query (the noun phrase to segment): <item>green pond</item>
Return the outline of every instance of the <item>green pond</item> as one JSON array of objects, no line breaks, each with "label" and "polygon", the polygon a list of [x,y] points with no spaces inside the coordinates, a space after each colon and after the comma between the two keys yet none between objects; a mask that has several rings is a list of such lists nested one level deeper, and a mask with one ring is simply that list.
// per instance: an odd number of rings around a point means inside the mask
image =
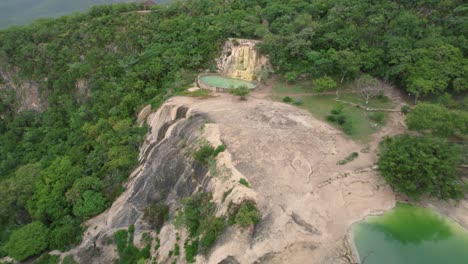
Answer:
[{"label": "green pond", "polygon": [[468,231],[456,223],[440,215],[429,209],[400,203],[392,210],[380,216],[373,216],[353,226],[353,233],[355,245],[361,260],[362,264],[468,264]]},{"label": "green pond", "polygon": [[237,88],[243,86],[245,86],[250,89],[256,88],[254,83],[243,80],[225,77],[224,77],[220,75],[212,74],[214,75],[209,75],[201,76],[200,79],[203,82],[209,85],[214,87],[227,88]]}]

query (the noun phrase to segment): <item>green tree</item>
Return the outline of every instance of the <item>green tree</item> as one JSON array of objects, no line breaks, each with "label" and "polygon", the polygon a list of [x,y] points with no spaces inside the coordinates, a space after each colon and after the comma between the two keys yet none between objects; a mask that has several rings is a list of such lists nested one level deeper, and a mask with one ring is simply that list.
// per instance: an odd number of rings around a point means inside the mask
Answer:
[{"label": "green tree", "polygon": [[106,200],[101,193],[96,192],[88,190],[84,192],[80,199],[77,202],[73,208],[73,213],[77,216],[85,219],[93,216],[102,212],[106,207]]},{"label": "green tree", "polygon": [[447,109],[446,107],[438,104],[423,103],[419,103],[416,107],[408,113],[406,120],[409,129],[425,133],[430,133],[437,136],[444,137],[448,137],[457,134],[468,134],[468,113],[460,111]]},{"label": "green tree", "polygon": [[386,138],[382,143],[382,149],[379,155],[378,166],[379,172],[394,189],[416,200],[423,195],[429,195],[444,199],[461,199],[463,196],[462,186],[463,182],[457,174],[456,170],[461,161],[461,153],[458,147],[448,143],[444,140],[430,137],[422,137],[407,135],[403,135],[390,138]]},{"label": "green tree", "polygon": [[337,86],[336,81],[331,78],[332,77],[327,76],[323,76],[323,77],[318,78],[313,81],[314,88],[316,92],[320,92],[329,91],[335,89]]},{"label": "green tree", "polygon": [[16,230],[12,233],[10,238],[6,244],[5,243],[4,249],[8,254],[10,256],[14,258],[15,260],[22,261],[34,255],[36,255],[44,251],[48,246],[48,239],[49,231],[42,223],[38,222],[33,222],[20,228]]}]

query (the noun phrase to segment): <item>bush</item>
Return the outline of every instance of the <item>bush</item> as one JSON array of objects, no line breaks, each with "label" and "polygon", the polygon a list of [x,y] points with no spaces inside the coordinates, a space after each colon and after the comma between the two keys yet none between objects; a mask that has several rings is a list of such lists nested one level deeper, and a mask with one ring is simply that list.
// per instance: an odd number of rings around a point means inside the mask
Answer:
[{"label": "bush", "polygon": [[77,263],[74,259],[72,255],[66,255],[68,256],[64,257],[61,264],[77,264]]},{"label": "bush", "polygon": [[358,157],[360,155],[356,152],[353,152],[344,159],[337,162],[338,165],[343,165],[348,163],[352,161]]},{"label": "bush", "polygon": [[198,238],[190,243],[188,240],[184,243],[185,253],[185,258],[188,263],[194,263],[195,261],[195,257],[198,253],[198,251],[199,243]]},{"label": "bush", "polygon": [[345,134],[349,135],[353,135],[354,131],[354,127],[352,121],[348,120],[345,120],[347,121],[343,123],[341,127]]},{"label": "bush", "polygon": [[40,222],[33,222],[13,231],[7,243],[5,244],[4,249],[8,255],[18,261],[22,261],[30,257],[38,254],[42,252],[47,249],[49,240],[49,230]]},{"label": "bush", "polygon": [[407,114],[410,110],[411,109],[410,106],[406,105],[405,105],[401,107],[401,112],[405,114]]},{"label": "bush", "polygon": [[289,72],[285,74],[285,78],[288,83],[292,83],[296,81],[299,75],[297,72],[293,71],[294,72]]},{"label": "bush", "polygon": [[204,165],[208,165],[210,160],[217,156],[221,152],[225,151],[226,148],[224,144],[220,145],[216,149],[214,148],[206,142],[202,144],[202,145],[198,150],[193,153],[193,155],[194,159],[198,161]]},{"label": "bush", "polygon": [[151,225],[151,227],[157,229],[155,230],[160,230],[165,222],[169,219],[169,206],[166,205],[162,203],[158,203],[158,204],[149,205],[149,206],[145,208],[144,213],[143,219]]},{"label": "bush", "polygon": [[383,125],[385,120],[385,113],[381,112],[370,112],[368,115],[370,119],[378,124]]},{"label": "bush", "polygon": [[329,91],[335,89],[337,86],[337,84],[335,80],[328,76],[324,76],[313,81],[314,89],[315,91],[321,93],[319,92]]},{"label": "bush", "polygon": [[248,182],[247,183],[246,179],[242,178],[239,180],[239,183],[249,188],[250,188],[250,186]]},{"label": "bush", "polygon": [[294,100],[290,97],[288,96],[285,97],[281,100],[286,103],[292,103],[293,101]]},{"label": "bush", "polygon": [[60,256],[55,255],[43,254],[32,263],[35,264],[55,264],[59,263],[60,257]]},{"label": "bush", "polygon": [[250,93],[250,89],[249,89],[245,86],[240,86],[242,87],[235,88],[230,90],[230,93],[234,95],[239,96],[241,100],[246,100],[246,95],[247,97]]},{"label": "bush", "polygon": [[255,202],[248,200],[244,201],[243,201],[238,210],[235,216],[235,223],[243,228],[245,228],[249,226],[254,225],[260,221],[260,214],[256,206]]},{"label": "bush", "polygon": [[461,151],[457,146],[450,144],[445,140],[426,136],[421,137],[406,135],[402,135],[391,138],[387,138],[381,143],[382,148],[378,162],[378,169],[380,173],[390,185],[398,191],[414,199],[417,199],[425,194],[437,197],[443,199],[461,199],[463,196],[462,186],[463,182],[457,174],[457,168],[461,162]]},{"label": "bush", "polygon": [[210,219],[206,219],[208,220],[204,221],[202,226],[201,227],[203,231],[204,229],[204,233],[200,241],[201,248],[204,253],[208,253],[208,251],[214,244],[222,233],[224,229],[224,219],[222,218],[214,217],[214,216]]},{"label": "bush", "polygon": [[299,106],[303,104],[303,102],[302,98],[298,97],[296,98],[294,98],[293,103],[294,105]]}]

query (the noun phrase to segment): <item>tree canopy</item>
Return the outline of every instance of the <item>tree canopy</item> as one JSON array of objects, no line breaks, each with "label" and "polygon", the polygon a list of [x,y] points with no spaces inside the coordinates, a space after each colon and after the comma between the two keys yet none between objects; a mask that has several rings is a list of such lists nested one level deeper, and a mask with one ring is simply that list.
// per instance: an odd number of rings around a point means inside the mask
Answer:
[{"label": "tree canopy", "polygon": [[382,149],[378,163],[378,169],[380,173],[391,186],[397,191],[407,195],[412,198],[417,199],[424,195],[431,195],[443,199],[461,199],[463,196],[463,182],[456,172],[458,166],[461,162],[461,152],[459,147],[452,144],[448,144],[446,140],[425,136],[421,137],[408,135],[402,135],[391,138],[386,138],[382,143]]}]

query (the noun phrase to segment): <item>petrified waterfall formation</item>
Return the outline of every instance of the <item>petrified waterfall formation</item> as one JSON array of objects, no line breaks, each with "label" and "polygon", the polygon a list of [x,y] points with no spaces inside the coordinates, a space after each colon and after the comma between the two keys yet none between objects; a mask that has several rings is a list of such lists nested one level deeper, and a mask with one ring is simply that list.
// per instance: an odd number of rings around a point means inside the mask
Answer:
[{"label": "petrified waterfall formation", "polygon": [[266,69],[267,65],[267,57],[260,55],[256,48],[256,44],[260,41],[245,39],[229,39],[224,45],[222,54],[217,63],[218,68],[222,74],[228,77],[241,79],[250,81],[257,80],[262,71]]}]

